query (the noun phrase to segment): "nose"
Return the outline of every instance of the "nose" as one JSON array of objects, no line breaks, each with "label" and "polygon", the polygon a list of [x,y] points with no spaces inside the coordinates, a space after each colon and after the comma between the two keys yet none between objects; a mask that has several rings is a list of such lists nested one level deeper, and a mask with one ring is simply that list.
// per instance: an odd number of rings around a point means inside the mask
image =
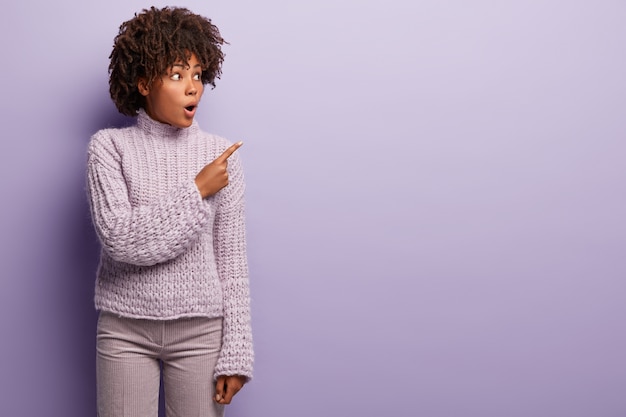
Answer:
[{"label": "nose", "polygon": [[196,84],[193,79],[189,81],[188,82],[186,91],[187,93],[187,95],[196,96],[198,92],[198,88],[197,88]]}]

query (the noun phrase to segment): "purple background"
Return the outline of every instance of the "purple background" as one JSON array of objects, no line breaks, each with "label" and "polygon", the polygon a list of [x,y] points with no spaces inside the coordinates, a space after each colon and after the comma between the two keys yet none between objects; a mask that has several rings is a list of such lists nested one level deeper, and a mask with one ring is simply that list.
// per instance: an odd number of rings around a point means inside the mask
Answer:
[{"label": "purple background", "polygon": [[[205,95],[198,122],[206,130],[246,143],[240,151],[247,171],[249,248],[257,361],[255,380],[239,394],[227,415],[252,416],[613,417],[626,416],[625,249],[626,26],[624,1],[540,0],[521,1],[413,0],[221,1],[196,0],[180,4],[212,18],[229,42],[222,81]],[[0,415],[27,417],[81,417],[95,415],[93,286],[98,246],[90,221],[84,193],[85,148],[89,137],[100,128],[129,122],[117,114],[107,95],[107,57],[119,24],[150,3],[122,0],[100,2],[27,0],[3,5],[0,26],[2,52],[1,255]]]}]

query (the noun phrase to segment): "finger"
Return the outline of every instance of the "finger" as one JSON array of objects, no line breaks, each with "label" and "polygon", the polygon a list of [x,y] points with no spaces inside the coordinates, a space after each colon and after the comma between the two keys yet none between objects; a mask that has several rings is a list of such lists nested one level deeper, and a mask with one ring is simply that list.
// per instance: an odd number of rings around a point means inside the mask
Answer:
[{"label": "finger", "polygon": [[228,159],[237,149],[243,145],[243,144],[242,140],[232,145],[223,152],[217,159],[224,161]]},{"label": "finger", "polygon": [[216,386],[215,401],[220,403],[223,401],[225,385],[226,378],[223,376],[221,376],[217,378]]},{"label": "finger", "polygon": [[233,395],[232,390],[227,390],[223,399],[222,403],[226,404],[230,404],[234,394]]},{"label": "finger", "polygon": [[223,399],[225,404],[230,404],[231,401],[234,396],[238,391],[236,384],[232,383],[232,380],[231,383],[227,383],[226,386],[226,390],[224,394]]}]

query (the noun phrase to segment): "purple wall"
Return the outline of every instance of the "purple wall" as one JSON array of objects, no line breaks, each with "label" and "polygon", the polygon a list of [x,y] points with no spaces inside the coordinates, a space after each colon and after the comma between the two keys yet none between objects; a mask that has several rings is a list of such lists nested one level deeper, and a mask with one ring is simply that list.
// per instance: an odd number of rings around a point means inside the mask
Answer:
[{"label": "purple wall", "polygon": [[[229,42],[222,81],[205,95],[199,119],[202,128],[245,143],[241,151],[248,178],[249,246],[257,359],[255,380],[235,399],[228,416],[618,417],[626,415],[625,247],[626,27],[626,3],[618,1],[436,1],[195,1],[183,4],[213,19]],[[3,6],[0,42],[3,51],[0,249],[1,265],[0,415],[26,417],[81,417],[95,415],[93,285],[98,246],[91,227],[83,187],[86,143],[97,129],[129,122],[116,114],[107,93],[107,58],[119,24],[150,3],[133,0],[99,2],[26,0]]]}]

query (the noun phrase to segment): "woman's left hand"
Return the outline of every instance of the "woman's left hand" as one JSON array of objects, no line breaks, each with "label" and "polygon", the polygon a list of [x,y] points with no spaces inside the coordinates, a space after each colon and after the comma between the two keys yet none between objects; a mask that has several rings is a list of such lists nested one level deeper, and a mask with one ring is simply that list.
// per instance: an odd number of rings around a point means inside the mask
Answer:
[{"label": "woman's left hand", "polygon": [[222,375],[223,376],[218,376],[216,384],[216,393],[214,399],[215,402],[226,405],[230,403],[234,395],[239,392],[246,382],[246,377],[237,375],[228,376]]}]

